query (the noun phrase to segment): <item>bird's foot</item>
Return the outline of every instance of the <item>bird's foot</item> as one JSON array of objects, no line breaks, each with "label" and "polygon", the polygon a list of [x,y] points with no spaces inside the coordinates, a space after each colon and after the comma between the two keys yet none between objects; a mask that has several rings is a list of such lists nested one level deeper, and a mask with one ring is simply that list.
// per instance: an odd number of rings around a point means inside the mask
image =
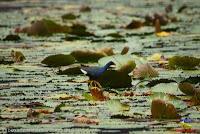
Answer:
[{"label": "bird's foot", "polygon": [[90,80],[89,83],[89,87],[96,87],[94,88],[98,87],[96,88],[102,88],[102,87],[99,82],[94,80]]}]

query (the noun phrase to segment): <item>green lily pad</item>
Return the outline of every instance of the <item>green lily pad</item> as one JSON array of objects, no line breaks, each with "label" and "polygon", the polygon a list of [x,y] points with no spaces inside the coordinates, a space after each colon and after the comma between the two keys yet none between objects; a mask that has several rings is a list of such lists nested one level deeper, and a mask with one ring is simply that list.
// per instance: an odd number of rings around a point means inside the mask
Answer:
[{"label": "green lily pad", "polygon": [[73,75],[82,74],[81,69],[80,71],[80,66],[73,66],[71,67],[70,67],[66,69],[62,70],[58,70],[60,71],[56,74],[61,75]]},{"label": "green lily pad", "polygon": [[82,24],[76,23],[74,24],[69,28],[71,28],[70,32],[67,32],[72,35],[76,35],[82,37],[96,36],[92,33],[88,32],[86,26]]},{"label": "green lily pad", "polygon": [[94,100],[93,96],[89,93],[85,92],[84,94],[83,92],[83,97],[88,101],[93,101]]},{"label": "green lily pad", "polygon": [[63,26],[54,22],[54,21],[46,19],[41,19],[43,20],[38,20],[32,23],[31,26],[22,28],[23,29],[16,29],[15,32],[23,33],[27,33],[28,35],[35,36],[50,36],[54,33],[66,33],[70,31],[71,30],[70,27],[66,26]]},{"label": "green lily pad", "polygon": [[170,82],[172,83],[162,83],[158,84],[155,86],[151,87],[152,92],[160,92],[169,94],[174,95],[183,95],[182,91],[181,93],[180,90],[178,88],[178,84],[174,82]]},{"label": "green lily pad", "polygon": [[58,54],[56,55],[52,55],[45,58],[45,59],[40,63],[45,64],[49,66],[54,67],[66,66],[74,63],[75,62],[75,58],[71,55]]},{"label": "green lily pad", "polygon": [[63,15],[62,14],[62,19],[65,20],[73,20],[79,17],[79,16],[72,13],[67,13]]},{"label": "green lily pad", "polygon": [[112,100],[107,101],[107,103],[106,104],[110,111],[115,112],[129,111],[130,110],[130,106],[126,104],[121,103],[120,100],[116,99]]},{"label": "green lily pad", "polygon": [[189,95],[194,95],[195,93],[195,88],[192,84],[187,82],[182,82],[184,83],[180,83],[179,82],[178,87],[184,94]]},{"label": "green lily pad", "polygon": [[116,65],[116,70],[119,70],[120,72],[129,73],[134,69],[136,65],[133,58],[129,55],[119,55],[121,54],[117,55],[109,56],[101,58],[98,62],[101,66],[103,66],[110,61],[113,61]]},{"label": "green lily pad", "polygon": [[71,51],[71,55],[75,57],[75,59],[79,62],[85,63],[92,62],[96,62],[101,58],[105,56],[105,54],[100,52],[93,51],[87,50],[76,50],[72,52]]},{"label": "green lily pad", "polygon": [[186,56],[175,56],[169,59],[169,67],[173,69],[180,69],[187,70],[196,69],[194,68],[200,65],[200,59],[198,58]]},{"label": "green lily pad", "polygon": [[170,103],[174,105],[177,109],[181,110],[187,108],[187,104],[180,99],[175,96],[168,94],[160,92],[154,92],[149,98],[149,102],[152,102],[152,100],[159,99],[160,99],[168,103]]},{"label": "green lily pad", "polygon": [[21,40],[20,36],[19,35],[9,34],[11,35],[7,35],[3,40],[4,41],[17,41]]},{"label": "green lily pad", "polygon": [[152,87],[158,84],[162,83],[166,83],[177,82],[175,80],[169,79],[156,79],[149,81],[146,85],[146,86],[151,87]]},{"label": "green lily pad", "polygon": [[61,112],[62,110],[60,109],[66,105],[64,103],[60,103],[62,104],[57,105],[54,110],[54,112]]}]

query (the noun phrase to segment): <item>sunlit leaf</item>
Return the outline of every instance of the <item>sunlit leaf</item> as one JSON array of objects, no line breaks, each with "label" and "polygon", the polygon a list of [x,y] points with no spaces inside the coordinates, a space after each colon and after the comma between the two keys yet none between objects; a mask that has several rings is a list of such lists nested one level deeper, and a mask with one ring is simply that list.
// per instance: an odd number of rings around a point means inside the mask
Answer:
[{"label": "sunlit leaf", "polygon": [[183,94],[178,88],[178,84],[174,82],[170,82],[172,83],[161,83],[156,85],[152,87],[151,86],[151,91],[154,92],[159,92],[166,93],[174,95],[178,95]]},{"label": "sunlit leaf", "polygon": [[120,70],[121,72],[123,71],[125,73],[130,73],[135,67],[135,63],[133,58],[129,55],[112,55],[114,56],[110,56],[102,58],[97,62],[102,66],[103,65],[104,65],[110,61],[113,61],[116,65],[116,70]]},{"label": "sunlit leaf", "polygon": [[106,105],[109,109],[110,111],[115,112],[129,111],[130,110],[130,106],[128,104],[124,104],[119,101],[121,100],[114,99],[112,100],[108,100],[106,104]]}]

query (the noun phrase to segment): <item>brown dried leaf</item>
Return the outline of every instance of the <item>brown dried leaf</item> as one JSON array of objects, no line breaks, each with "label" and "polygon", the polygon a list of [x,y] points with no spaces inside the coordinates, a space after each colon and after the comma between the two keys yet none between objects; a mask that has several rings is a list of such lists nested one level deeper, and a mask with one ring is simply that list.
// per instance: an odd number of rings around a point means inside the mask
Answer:
[{"label": "brown dried leaf", "polygon": [[11,53],[11,57],[13,58],[14,62],[22,62],[26,59],[22,52],[18,51],[16,51],[12,50]]},{"label": "brown dried leaf", "polygon": [[105,95],[102,89],[101,89],[97,87],[91,87],[90,89],[90,93],[91,93],[94,100],[99,101],[104,101],[108,99],[107,95],[106,97]]},{"label": "brown dried leaf", "polygon": [[93,119],[86,117],[88,116],[83,115],[82,116],[78,116],[73,119],[73,122],[76,123],[89,124],[93,124],[98,125],[99,124],[99,120],[97,119]]},{"label": "brown dried leaf", "polygon": [[149,78],[153,77],[157,77],[158,76],[158,72],[150,65],[147,63],[148,64],[144,64],[135,69],[134,68],[133,74],[135,78],[148,78],[151,77]]}]

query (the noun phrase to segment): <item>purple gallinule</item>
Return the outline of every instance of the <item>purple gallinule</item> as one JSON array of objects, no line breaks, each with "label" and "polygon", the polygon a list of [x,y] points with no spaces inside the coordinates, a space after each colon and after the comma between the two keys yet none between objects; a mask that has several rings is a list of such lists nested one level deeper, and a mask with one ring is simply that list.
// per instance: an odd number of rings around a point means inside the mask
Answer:
[{"label": "purple gallinule", "polygon": [[115,63],[111,61],[109,62],[104,66],[102,67],[95,67],[97,66],[93,67],[95,66],[91,67],[83,67],[82,65],[81,70],[85,75],[89,76],[90,80],[90,84],[91,86],[93,82],[96,82],[95,85],[97,84],[99,87],[100,85],[96,80],[108,69],[111,65],[115,65]]}]

